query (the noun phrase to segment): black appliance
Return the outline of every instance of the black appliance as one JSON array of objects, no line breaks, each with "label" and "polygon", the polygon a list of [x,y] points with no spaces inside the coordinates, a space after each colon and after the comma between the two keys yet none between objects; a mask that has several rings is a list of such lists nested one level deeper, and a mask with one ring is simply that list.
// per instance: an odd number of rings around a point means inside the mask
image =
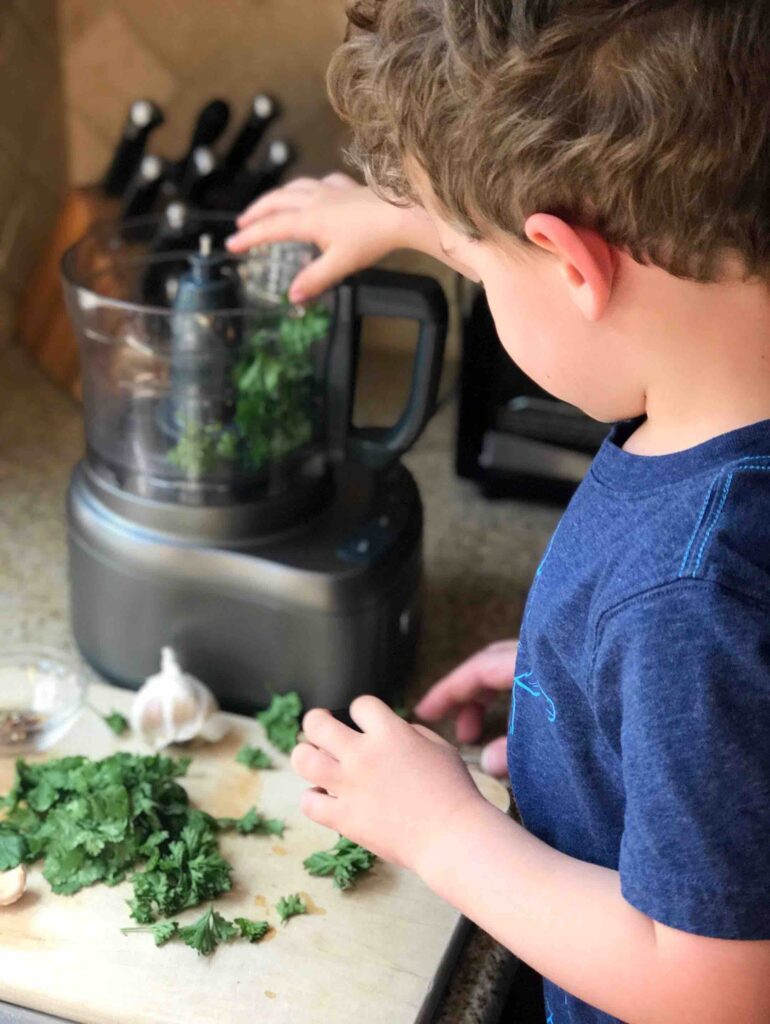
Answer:
[{"label": "black appliance", "polygon": [[565,503],[587,471],[592,458],[608,431],[608,426],[593,420],[574,407],[551,397],[520,370],[501,345],[484,291],[477,287],[465,286],[462,292],[462,349],[455,459],[457,474],[478,482],[484,494],[490,497],[528,498]]}]

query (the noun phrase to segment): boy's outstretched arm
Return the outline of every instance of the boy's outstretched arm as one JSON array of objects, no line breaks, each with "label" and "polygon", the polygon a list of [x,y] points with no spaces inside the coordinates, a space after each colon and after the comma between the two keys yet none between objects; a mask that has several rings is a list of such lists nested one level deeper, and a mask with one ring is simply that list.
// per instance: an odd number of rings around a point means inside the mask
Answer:
[{"label": "boy's outstretched arm", "polygon": [[297,303],[308,300],[348,275],[373,264],[397,248],[414,249],[436,258],[473,280],[478,280],[473,271],[456,260],[443,249],[436,228],[425,211],[419,206],[395,206],[379,198],[369,189],[343,173],[334,173],[321,180],[300,178],[264,195],[244,211],[237,220],[238,231],[227,242],[229,250],[239,253],[261,244],[290,240],[314,243],[322,254],[297,276],[290,289],[290,298]]},{"label": "boy's outstretched arm", "polygon": [[770,942],[721,940],[697,936],[663,926],[632,907],[621,895],[619,872],[586,863],[554,850],[482,799],[456,749],[423,727],[408,725],[375,697],[361,697],[351,705],[352,717],[363,731],[358,734],[318,708],[304,718],[306,741],[296,747],[291,759],[295,769],[316,787],[303,795],[303,809],[313,820],[336,830],[388,860],[413,870],[434,890],[558,986],[630,1024],[767,1024],[770,1014]]}]

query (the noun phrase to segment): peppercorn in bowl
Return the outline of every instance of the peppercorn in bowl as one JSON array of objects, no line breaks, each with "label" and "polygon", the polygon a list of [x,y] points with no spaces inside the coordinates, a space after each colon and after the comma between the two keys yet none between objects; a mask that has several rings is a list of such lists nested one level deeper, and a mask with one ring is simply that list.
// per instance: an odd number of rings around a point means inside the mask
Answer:
[{"label": "peppercorn in bowl", "polygon": [[0,649],[0,756],[12,756],[49,749],[67,733],[76,720],[85,704],[87,683],[84,672],[76,659],[63,652],[41,646],[29,645]]}]

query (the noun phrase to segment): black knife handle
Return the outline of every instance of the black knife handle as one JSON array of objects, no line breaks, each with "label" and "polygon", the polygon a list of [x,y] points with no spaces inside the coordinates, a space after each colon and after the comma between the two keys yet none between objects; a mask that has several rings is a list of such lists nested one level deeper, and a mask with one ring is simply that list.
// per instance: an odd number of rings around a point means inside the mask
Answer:
[{"label": "black knife handle", "polygon": [[266,94],[258,94],[253,99],[250,113],[235,137],[228,151],[223,160],[221,169],[223,177],[232,175],[243,168],[261,140],[267,128],[280,113],[280,109],[276,101],[270,96]]},{"label": "black knife handle", "polygon": [[241,209],[260,195],[277,186],[288,168],[296,160],[296,152],[288,142],[279,139],[271,142],[267,155],[263,161],[254,169],[247,172],[236,181],[233,193],[235,204],[232,208]]},{"label": "black knife handle", "polygon": [[129,218],[143,215],[150,212],[158,194],[165,170],[165,162],[159,157],[152,155],[145,155],[142,160],[138,170],[130,182],[124,194],[121,216],[124,220]]},{"label": "black knife handle", "polygon": [[229,121],[230,113],[229,103],[221,99],[213,99],[201,111],[196,121],[193,131],[188,152],[190,157],[197,148],[203,146],[212,146],[219,139],[226,129]]},{"label": "black knife handle", "polygon": [[199,203],[207,185],[209,179],[216,169],[216,158],[212,150],[207,146],[199,146],[192,153],[179,188],[179,198],[193,206]]},{"label": "black knife handle", "polygon": [[167,190],[170,196],[181,194],[182,185],[189,172],[195,178],[195,171],[191,167],[194,161],[196,151],[203,147],[210,148],[218,140],[225,130],[229,121],[230,111],[229,105],[223,100],[216,99],[209,102],[200,112],[195,122],[189,146],[182,158],[169,164],[166,176]]},{"label": "black knife handle", "polygon": [[137,100],[132,104],[114,155],[103,182],[103,189],[110,196],[121,196],[138,168],[143,156],[149,134],[164,121],[163,111],[151,100]]}]

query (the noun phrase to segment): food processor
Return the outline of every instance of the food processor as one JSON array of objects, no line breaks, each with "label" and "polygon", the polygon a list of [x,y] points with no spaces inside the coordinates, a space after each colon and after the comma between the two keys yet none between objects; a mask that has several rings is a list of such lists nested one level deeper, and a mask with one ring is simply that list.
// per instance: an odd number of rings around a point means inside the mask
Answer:
[{"label": "food processor", "polygon": [[[339,708],[364,691],[396,703],[414,663],[419,614],[422,508],[417,486],[398,459],[418,437],[435,408],[447,323],[447,306],[441,287],[431,278],[368,269],[306,307],[289,303],[286,290],[297,271],[315,255],[312,248],[295,242],[266,246],[236,258],[224,249],[224,240],[234,229],[233,216],[204,214],[175,203],[162,215],[96,227],[65,255],[62,266],[65,294],[81,351],[86,450],[71,479],[68,500],[71,608],[74,636],[86,660],[115,683],[134,688],[157,669],[161,648],[173,647],[183,667],[209,684],[224,708],[248,712],[265,705],[273,693],[297,689],[305,704]],[[393,427],[361,428],[352,423],[362,322],[368,316],[417,320],[418,336],[407,406]]]}]

